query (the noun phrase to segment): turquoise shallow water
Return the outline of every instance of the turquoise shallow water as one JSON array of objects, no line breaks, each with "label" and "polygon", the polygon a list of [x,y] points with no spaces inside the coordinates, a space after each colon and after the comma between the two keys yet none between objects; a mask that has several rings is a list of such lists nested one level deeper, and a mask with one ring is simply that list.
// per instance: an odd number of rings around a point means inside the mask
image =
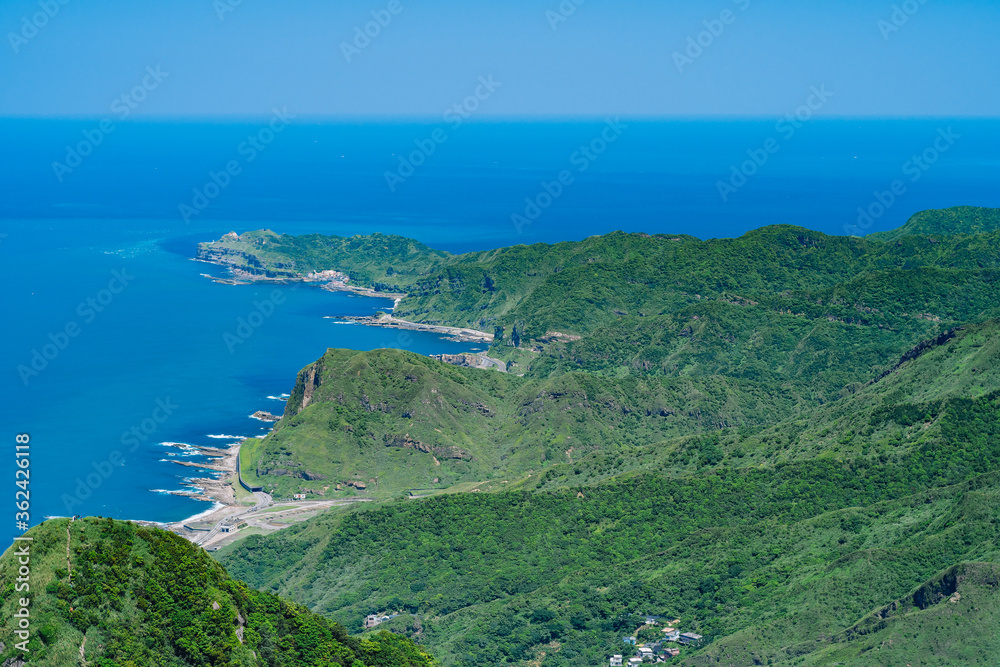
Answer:
[{"label": "turquoise shallow water", "polygon": [[339,323],[330,316],[369,314],[392,306],[391,300],[327,292],[312,286],[220,285],[199,274],[224,272],[220,268],[190,260],[192,240],[160,237],[159,230],[128,231],[120,220],[113,224],[46,223],[43,230],[36,223],[10,224],[2,247],[8,272],[3,311],[9,314],[3,347],[4,397],[3,431],[13,444],[15,433],[31,433],[31,510],[33,524],[46,515],[84,514],[161,521],[181,520],[210,508],[208,503],[164,493],[183,489],[183,477],[203,473],[175,461],[198,461],[180,448],[159,444],[165,442],[220,446],[233,442],[235,437],[265,434],[269,426],[248,416],[258,410],[282,412],[281,394],[291,391],[298,369],[320,357],[329,346],[362,349],[396,347],[424,354],[481,349],[419,332],[403,332]]}]

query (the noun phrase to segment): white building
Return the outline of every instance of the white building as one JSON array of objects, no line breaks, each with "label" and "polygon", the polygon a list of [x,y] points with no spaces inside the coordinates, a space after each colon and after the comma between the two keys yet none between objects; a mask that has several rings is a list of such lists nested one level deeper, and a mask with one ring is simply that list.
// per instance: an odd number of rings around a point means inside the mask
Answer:
[{"label": "white building", "polygon": [[694,633],[682,633],[679,638],[680,643],[687,645],[700,643],[702,636]]},{"label": "white building", "polygon": [[619,654],[615,654],[610,659],[610,667],[623,667],[623,656]]}]

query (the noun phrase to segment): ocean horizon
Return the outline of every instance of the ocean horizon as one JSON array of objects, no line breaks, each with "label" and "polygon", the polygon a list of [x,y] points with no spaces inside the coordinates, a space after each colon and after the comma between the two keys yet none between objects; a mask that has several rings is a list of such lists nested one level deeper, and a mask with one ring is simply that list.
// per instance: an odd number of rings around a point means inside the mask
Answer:
[{"label": "ocean horizon", "polygon": [[[54,120],[0,120],[0,137],[12,157],[0,166],[0,220],[127,220],[134,224],[200,232],[267,227],[286,233],[398,233],[455,253],[525,243],[573,240],[614,230],[692,234],[700,238],[731,237],[768,224],[796,224],[829,234],[867,233],[900,227],[915,211],[959,205],[996,206],[996,182],[1000,172],[1000,121],[973,118],[890,120],[834,119],[669,120],[657,121],[610,117],[566,122],[428,122],[294,122],[273,132],[268,120],[233,122],[111,122],[112,132],[103,132],[100,119]],[[877,213],[865,229],[855,229],[863,210]],[[897,180],[905,191],[876,206]]]}]

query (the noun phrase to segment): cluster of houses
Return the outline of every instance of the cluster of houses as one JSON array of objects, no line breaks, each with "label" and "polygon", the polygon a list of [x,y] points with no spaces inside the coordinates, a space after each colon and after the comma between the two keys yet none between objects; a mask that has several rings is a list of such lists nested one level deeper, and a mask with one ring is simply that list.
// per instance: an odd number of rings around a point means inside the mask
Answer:
[{"label": "cluster of houses", "polygon": [[395,614],[375,614],[366,616],[365,623],[365,629],[370,629],[375,627],[386,621],[396,618],[399,614],[393,613]]},{"label": "cluster of houses", "polygon": [[[610,667],[633,667],[645,663],[661,663],[679,655],[681,649],[665,645],[669,643],[678,643],[683,645],[698,646],[701,642],[703,636],[693,633],[681,633],[675,626],[680,623],[680,619],[675,619],[667,626],[662,629],[663,635],[662,639],[637,646],[637,640],[635,636],[623,637],[623,643],[637,648],[638,654],[626,660],[621,654],[613,655],[610,659]],[[660,617],[646,616],[646,626],[657,626]]]}]

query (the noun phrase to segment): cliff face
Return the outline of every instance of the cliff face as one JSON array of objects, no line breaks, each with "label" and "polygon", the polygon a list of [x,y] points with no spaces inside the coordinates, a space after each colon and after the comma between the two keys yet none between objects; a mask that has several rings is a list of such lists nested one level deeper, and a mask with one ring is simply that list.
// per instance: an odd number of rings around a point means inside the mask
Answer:
[{"label": "cliff face", "polygon": [[293,264],[278,262],[265,267],[257,256],[253,253],[238,249],[215,244],[200,244],[196,257],[200,260],[226,266],[233,271],[234,277],[251,280],[296,280],[300,278],[299,274]]},{"label": "cliff face", "polygon": [[322,381],[324,357],[306,367],[298,374],[295,385],[286,404],[282,422],[278,423],[275,428],[282,426],[284,421],[301,413],[313,400],[315,394]]}]

